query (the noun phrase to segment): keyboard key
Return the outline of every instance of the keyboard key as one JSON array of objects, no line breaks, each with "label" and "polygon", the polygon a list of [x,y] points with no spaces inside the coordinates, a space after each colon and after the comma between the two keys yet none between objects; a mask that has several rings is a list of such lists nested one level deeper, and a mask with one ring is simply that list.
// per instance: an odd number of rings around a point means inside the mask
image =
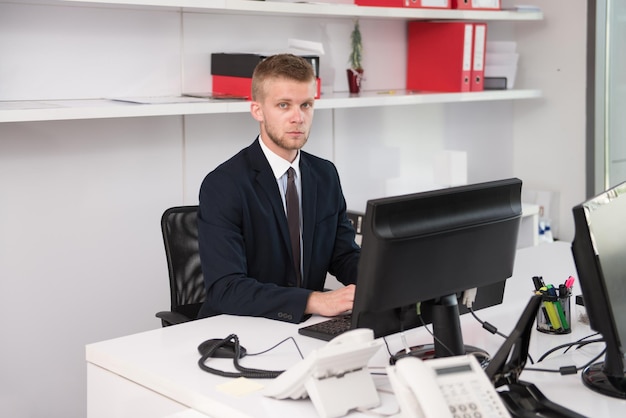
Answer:
[{"label": "keyboard key", "polygon": [[300,328],[299,334],[327,341],[329,341],[335,337],[351,329],[351,315],[343,315],[319,323]]}]

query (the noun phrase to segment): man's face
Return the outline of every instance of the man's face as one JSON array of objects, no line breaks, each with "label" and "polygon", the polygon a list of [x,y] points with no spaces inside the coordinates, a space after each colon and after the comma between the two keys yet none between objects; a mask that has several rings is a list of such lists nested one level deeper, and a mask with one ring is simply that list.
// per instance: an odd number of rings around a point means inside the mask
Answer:
[{"label": "man's face", "polygon": [[288,161],[292,161],[297,156],[297,151],[304,146],[308,138],[314,113],[313,109],[316,90],[315,81],[307,82],[300,82],[283,78],[275,78],[267,81],[264,86],[264,96],[260,102],[252,102],[251,111],[254,118],[260,122],[261,130],[261,137],[265,144],[275,153]]}]

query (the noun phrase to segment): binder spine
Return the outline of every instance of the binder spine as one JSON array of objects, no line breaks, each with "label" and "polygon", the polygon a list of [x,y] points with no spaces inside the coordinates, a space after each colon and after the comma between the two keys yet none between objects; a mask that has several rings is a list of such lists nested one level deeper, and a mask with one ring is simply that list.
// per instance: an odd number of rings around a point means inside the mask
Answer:
[{"label": "binder spine", "polygon": [[472,66],[473,33],[473,24],[469,23],[465,25],[464,32],[463,52],[462,69],[462,87],[461,91],[471,91],[471,84],[470,82]]},{"label": "binder spine", "polygon": [[484,91],[484,72],[485,58],[486,36],[487,26],[483,23],[474,23],[474,40],[471,77],[471,91]]}]

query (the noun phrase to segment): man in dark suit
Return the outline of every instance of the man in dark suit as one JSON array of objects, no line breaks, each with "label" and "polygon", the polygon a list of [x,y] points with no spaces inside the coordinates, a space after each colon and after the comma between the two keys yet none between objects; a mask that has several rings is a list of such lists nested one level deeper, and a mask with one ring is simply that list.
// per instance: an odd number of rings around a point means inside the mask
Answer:
[{"label": "man in dark suit", "polygon": [[[221,313],[264,317],[297,323],[311,314],[334,316],[352,309],[360,250],[354,240],[355,232],[346,215],[346,205],[336,168],[331,162],[301,151],[309,136],[316,92],[316,81],[312,67],[305,59],[288,54],[281,54],[264,59],[256,68],[252,80],[251,114],[260,123],[260,134],[253,143],[207,175],[201,186],[198,222],[200,254],[207,293],[207,297],[199,313],[199,318]],[[326,273],[330,273],[346,286],[332,291],[323,291]],[[285,196],[294,186],[298,196],[293,200]],[[287,175],[292,168],[294,175]]]}]

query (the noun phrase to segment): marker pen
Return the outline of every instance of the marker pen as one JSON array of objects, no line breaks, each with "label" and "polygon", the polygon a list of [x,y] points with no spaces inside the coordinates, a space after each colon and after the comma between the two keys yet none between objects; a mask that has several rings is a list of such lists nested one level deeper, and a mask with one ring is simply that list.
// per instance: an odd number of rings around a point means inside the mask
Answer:
[{"label": "marker pen", "polygon": [[551,326],[554,330],[558,330],[562,329],[561,323],[559,317],[557,310],[553,301],[549,300],[551,295],[550,294],[550,288],[552,287],[552,291],[555,291],[551,285],[541,287],[540,291],[542,292],[542,303],[546,310],[547,311]]}]

